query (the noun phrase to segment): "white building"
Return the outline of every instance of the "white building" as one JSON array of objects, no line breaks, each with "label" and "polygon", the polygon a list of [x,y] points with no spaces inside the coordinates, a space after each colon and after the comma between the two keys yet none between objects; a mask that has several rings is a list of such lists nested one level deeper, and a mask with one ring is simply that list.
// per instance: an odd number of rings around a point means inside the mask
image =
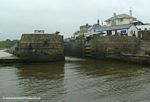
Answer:
[{"label": "white building", "polygon": [[125,36],[125,35],[128,36],[134,36],[138,37],[138,31],[141,30],[150,30],[150,27],[147,25],[143,25],[143,23],[142,22],[137,20],[138,19],[132,16],[132,12],[130,9],[129,14],[130,15],[126,14],[118,14],[118,16],[115,12],[114,15],[114,16],[110,18],[105,21],[106,23],[106,25],[104,26],[99,25],[99,23],[95,24],[91,27],[89,28],[87,33],[86,36],[86,37],[96,35],[98,34],[100,36],[112,35]]},{"label": "white building", "polygon": [[150,31],[150,25],[139,25],[135,26],[131,26],[128,31],[129,36],[134,36],[134,35],[139,38],[141,38],[141,36],[139,36],[138,32],[141,31]]},{"label": "white building", "polygon": [[121,25],[130,24],[132,22],[137,20],[137,18],[133,17],[132,14],[132,9],[131,11],[130,9],[129,14],[118,14],[118,16],[115,12],[113,15],[113,16],[106,20],[105,21],[107,25],[108,26],[112,26]]},{"label": "white building", "polygon": [[131,24],[126,24],[122,25],[110,26],[94,26],[94,25],[90,28],[89,29],[86,35],[88,36],[86,37],[95,35],[104,36],[109,36],[114,35],[123,36],[127,35],[128,36],[137,36],[137,31],[138,33],[136,26]]},{"label": "white building", "polygon": [[150,30],[150,25],[139,25],[137,26],[136,26],[138,30]]}]

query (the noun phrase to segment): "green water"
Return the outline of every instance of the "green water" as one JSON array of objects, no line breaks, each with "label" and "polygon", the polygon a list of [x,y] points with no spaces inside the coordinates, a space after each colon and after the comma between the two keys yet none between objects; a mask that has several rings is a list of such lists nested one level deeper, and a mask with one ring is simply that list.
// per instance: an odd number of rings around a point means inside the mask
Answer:
[{"label": "green water", "polygon": [[[5,101],[12,102],[150,102],[150,67],[142,65],[127,63],[116,61],[112,61],[91,60],[71,58],[66,58],[65,62],[38,63],[26,64],[16,64],[10,65],[0,66],[0,102],[7,102]],[[39,96],[42,98],[39,100],[3,100],[2,97],[6,97]]]}]

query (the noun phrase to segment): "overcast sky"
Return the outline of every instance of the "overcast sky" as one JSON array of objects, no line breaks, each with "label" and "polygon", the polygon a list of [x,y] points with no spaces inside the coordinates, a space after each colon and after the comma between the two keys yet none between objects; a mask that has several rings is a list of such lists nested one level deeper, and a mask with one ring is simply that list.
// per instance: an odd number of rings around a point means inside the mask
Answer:
[{"label": "overcast sky", "polygon": [[20,39],[22,33],[33,33],[34,29],[35,30],[41,29],[46,31],[44,32],[51,33],[56,31],[56,30],[61,32],[61,33],[65,38],[71,36],[72,36],[75,31],[79,30],[79,26],[88,23],[88,24],[92,24],[96,23],[97,19],[104,20],[111,17],[115,11],[118,14],[122,13],[126,13],[129,14],[129,9],[132,8],[133,12],[133,16],[140,20],[144,22],[150,22],[150,1],[148,0],[0,0],[0,40],[9,39]]}]

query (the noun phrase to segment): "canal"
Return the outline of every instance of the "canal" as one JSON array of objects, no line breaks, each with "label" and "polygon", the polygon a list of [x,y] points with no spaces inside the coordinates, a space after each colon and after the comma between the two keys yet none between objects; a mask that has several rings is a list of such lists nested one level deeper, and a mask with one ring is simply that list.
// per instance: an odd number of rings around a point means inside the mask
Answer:
[{"label": "canal", "polygon": [[25,96],[29,97],[35,96],[42,98],[39,100],[26,100],[8,101],[11,102],[150,102],[150,67],[148,66],[140,65],[136,64],[110,60],[101,61],[101,60],[80,59],[76,58],[66,57],[66,61],[64,62],[37,63],[23,64],[0,65],[0,102],[6,101],[1,98],[6,97],[20,97]]}]

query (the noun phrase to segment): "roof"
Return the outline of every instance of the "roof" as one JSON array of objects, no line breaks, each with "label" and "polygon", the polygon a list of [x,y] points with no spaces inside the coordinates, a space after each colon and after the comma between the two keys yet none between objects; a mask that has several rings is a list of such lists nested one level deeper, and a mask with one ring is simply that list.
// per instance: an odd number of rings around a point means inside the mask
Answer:
[{"label": "roof", "polygon": [[103,26],[96,24],[95,24],[88,29],[91,30],[93,29],[95,30],[98,29],[99,29]]},{"label": "roof", "polygon": [[144,29],[150,30],[150,25],[139,25],[137,26],[136,26],[138,30],[146,30]]},{"label": "roof", "polygon": [[125,25],[121,25],[111,26],[94,26],[89,29],[90,30],[94,29],[100,31],[114,30],[118,29],[116,30],[127,29],[128,29],[133,25],[129,24],[123,24]]},{"label": "roof", "polygon": [[107,21],[105,22],[115,19],[128,18],[131,18],[136,19],[136,18],[131,16],[127,14],[118,14],[120,15],[116,15],[114,18],[114,16],[104,21]]}]

